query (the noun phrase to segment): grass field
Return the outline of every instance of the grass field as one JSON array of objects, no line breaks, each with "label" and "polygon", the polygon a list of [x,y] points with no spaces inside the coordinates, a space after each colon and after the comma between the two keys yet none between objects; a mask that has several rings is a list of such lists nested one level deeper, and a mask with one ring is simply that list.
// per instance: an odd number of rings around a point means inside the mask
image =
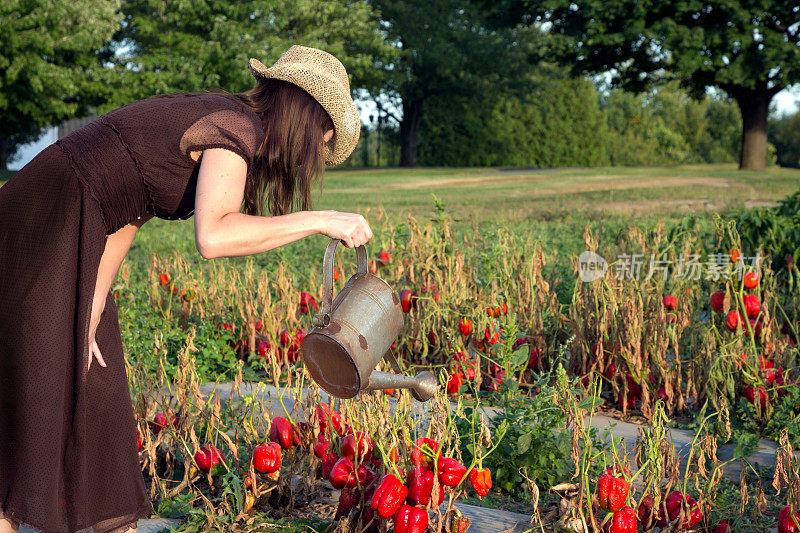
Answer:
[{"label": "grass field", "polygon": [[[660,222],[669,223],[691,213],[710,216],[713,212],[728,213],[740,208],[772,205],[800,188],[800,170],[772,167],[763,172],[740,171],[733,165],[691,165],[668,167],[618,167],[542,170],[489,168],[440,168],[332,170],[326,173],[323,194],[316,194],[313,208],[364,213],[371,222],[381,207],[389,221],[403,222],[409,213],[423,220],[432,215],[434,195],[442,202],[461,229],[468,230],[474,220],[483,232],[492,233],[502,226],[516,232],[527,231],[543,243],[548,253],[571,254],[581,247],[584,228],[590,223],[602,236],[609,236],[625,224],[634,223],[642,227],[651,227]],[[193,244],[193,221],[169,221],[153,219],[142,228],[128,256],[129,260],[145,266],[151,251],[163,253],[183,252],[198,261],[202,261]],[[319,236],[286,247],[290,252],[301,248],[324,249],[325,239]],[[380,246],[380,235],[376,233],[375,246]]]}]

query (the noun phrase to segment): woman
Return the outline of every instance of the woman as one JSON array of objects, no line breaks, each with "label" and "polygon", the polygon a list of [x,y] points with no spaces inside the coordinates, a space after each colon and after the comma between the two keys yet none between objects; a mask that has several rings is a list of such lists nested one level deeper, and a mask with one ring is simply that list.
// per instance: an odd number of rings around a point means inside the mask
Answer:
[{"label": "woman", "polygon": [[[349,248],[367,243],[373,234],[361,215],[328,211],[307,211],[312,183],[329,167],[347,159],[359,138],[360,125],[343,65],[329,53],[294,45],[269,69],[253,58],[249,66],[258,84],[241,94],[213,93],[163,95],[142,100],[112,111],[45,149],[0,189],[0,518],[0,533],[15,531],[21,522],[50,533],[91,528],[94,533],[135,531],[137,520],[153,513],[138,461],[135,423],[124,365],[117,310],[109,289],[138,229],[150,218],[184,219],[194,215],[196,248],[204,258],[257,254],[317,233],[342,240]],[[265,203],[273,216],[263,216]],[[289,213],[295,205],[303,211]]]}]

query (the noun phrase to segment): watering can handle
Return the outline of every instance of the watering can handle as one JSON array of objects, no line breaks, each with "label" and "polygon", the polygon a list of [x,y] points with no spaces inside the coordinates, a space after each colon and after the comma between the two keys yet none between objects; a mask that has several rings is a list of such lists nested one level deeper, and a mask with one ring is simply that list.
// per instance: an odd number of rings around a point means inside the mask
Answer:
[{"label": "watering can handle", "polygon": [[[321,313],[314,316],[312,324],[316,327],[327,327],[330,322],[330,316],[333,299],[333,272],[334,268],[335,252],[341,240],[332,238],[326,249],[323,262],[323,293]],[[367,274],[367,255],[365,246],[361,245],[356,248],[357,256],[358,276],[363,276]]]}]

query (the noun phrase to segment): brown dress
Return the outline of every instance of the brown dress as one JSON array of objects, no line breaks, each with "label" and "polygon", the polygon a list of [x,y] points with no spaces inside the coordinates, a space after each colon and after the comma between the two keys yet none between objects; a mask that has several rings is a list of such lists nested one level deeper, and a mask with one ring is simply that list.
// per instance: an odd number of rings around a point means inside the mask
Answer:
[{"label": "brown dress", "polygon": [[227,148],[241,155],[250,166],[264,135],[259,115],[241,105],[216,94],[140,100],[110,112],[45,149],[0,188],[0,515],[49,533],[85,530],[97,533],[122,532],[153,513],[138,458],[135,419],[126,375],[117,311],[110,291],[95,336],[107,368],[94,361],[87,372],[89,320],[97,275],[107,236],[148,212],[162,219],[186,219],[194,213],[194,195],[199,164],[190,158],[190,152],[211,148]]}]

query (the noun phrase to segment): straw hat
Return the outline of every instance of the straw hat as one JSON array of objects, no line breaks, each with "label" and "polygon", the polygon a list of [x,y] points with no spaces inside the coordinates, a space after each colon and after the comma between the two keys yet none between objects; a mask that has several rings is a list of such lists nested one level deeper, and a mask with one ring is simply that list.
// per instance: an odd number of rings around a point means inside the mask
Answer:
[{"label": "straw hat", "polygon": [[353,151],[359,138],[361,125],[359,115],[352,99],[346,70],[340,61],[332,55],[322,50],[299,45],[292,45],[269,69],[257,59],[251,58],[249,64],[251,72],[256,79],[278,79],[293,83],[306,91],[319,102],[331,117],[334,127],[334,135],[331,141],[333,149],[325,145],[325,165],[334,166],[344,161]]}]

